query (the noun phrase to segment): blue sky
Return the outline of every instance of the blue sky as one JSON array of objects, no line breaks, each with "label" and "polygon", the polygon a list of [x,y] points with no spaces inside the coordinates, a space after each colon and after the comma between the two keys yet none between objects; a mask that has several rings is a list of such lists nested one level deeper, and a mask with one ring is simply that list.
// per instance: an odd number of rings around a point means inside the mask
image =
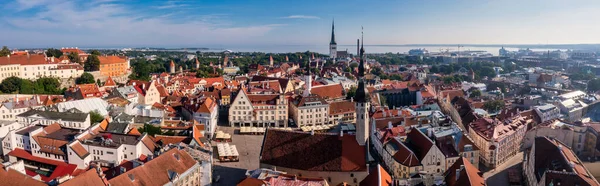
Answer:
[{"label": "blue sky", "polygon": [[596,23],[600,17],[600,1],[594,0],[515,0],[493,1],[467,0],[452,1],[448,0],[375,0],[365,1],[343,0],[220,0],[216,1],[168,0],[163,1],[123,0],[0,0],[4,3],[0,8],[0,44],[15,47],[52,47],[71,46],[88,47],[161,46],[165,47],[283,45],[311,45],[329,43],[331,20],[335,19],[338,44],[353,44],[360,35],[360,27],[364,25],[366,44],[549,44],[600,43],[600,26]]}]

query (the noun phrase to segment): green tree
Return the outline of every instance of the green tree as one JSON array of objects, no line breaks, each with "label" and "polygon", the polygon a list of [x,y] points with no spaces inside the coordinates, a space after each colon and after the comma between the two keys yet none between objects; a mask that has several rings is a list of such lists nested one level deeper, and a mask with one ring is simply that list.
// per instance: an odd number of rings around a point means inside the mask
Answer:
[{"label": "green tree", "polygon": [[16,77],[12,76],[14,77],[11,77],[4,79],[0,85],[0,90],[5,93],[14,93],[18,91],[20,89],[22,81],[20,78]]},{"label": "green tree", "polygon": [[53,48],[48,48],[46,52],[45,52],[48,57],[52,57],[59,58],[63,55],[63,52],[61,50]]},{"label": "green tree", "polygon": [[345,98],[349,99],[355,96],[357,88],[358,87],[351,87],[348,91],[346,95],[347,97]]},{"label": "green tree", "polygon": [[91,123],[97,123],[102,122],[105,118],[97,111],[95,110],[90,112],[89,111]]},{"label": "green tree", "polygon": [[162,133],[162,132],[160,128],[161,127],[157,127],[150,124],[144,124],[144,126],[137,129],[141,132],[144,133],[146,133],[153,136],[156,135],[161,135]]},{"label": "green tree", "polygon": [[91,55],[95,55],[98,56],[103,55],[97,50],[92,50],[91,53]]},{"label": "green tree", "polygon": [[[596,78],[596,79],[591,80],[588,82],[587,89],[588,91],[595,92],[599,90],[600,90],[600,78]],[[5,92],[4,90],[1,91]]]},{"label": "green tree", "polygon": [[3,46],[1,50],[0,51],[0,57],[2,57],[10,55],[11,51],[9,50],[7,46]]},{"label": "green tree", "polygon": [[[32,94],[34,93],[36,89],[40,89],[38,88],[36,88],[36,86],[33,81],[25,79],[21,79],[21,83],[19,89],[19,93],[24,94]],[[36,93],[44,93],[42,92],[36,91],[38,92]]]},{"label": "green tree", "polygon": [[100,61],[97,55],[90,55],[87,59],[84,65],[84,71],[99,71],[100,63]]},{"label": "green tree", "polygon": [[471,93],[469,97],[473,98],[478,97],[480,97],[482,94],[480,90],[476,89],[476,90],[471,91]]},{"label": "green tree", "polygon": [[80,63],[81,65],[81,61],[77,52],[73,52],[68,54],[68,58],[69,58],[71,62],[76,63]]},{"label": "green tree", "polygon": [[440,71],[438,66],[437,65],[433,65],[430,69],[430,72],[433,73],[439,73]]},{"label": "green tree", "polygon": [[95,79],[93,75],[89,73],[85,72],[80,76],[80,77],[76,79],[76,84],[88,84],[95,83]]},{"label": "green tree", "polygon": [[489,112],[493,113],[496,112],[505,107],[505,102],[502,100],[492,100],[494,101],[489,101],[485,103],[484,102],[483,108]]}]

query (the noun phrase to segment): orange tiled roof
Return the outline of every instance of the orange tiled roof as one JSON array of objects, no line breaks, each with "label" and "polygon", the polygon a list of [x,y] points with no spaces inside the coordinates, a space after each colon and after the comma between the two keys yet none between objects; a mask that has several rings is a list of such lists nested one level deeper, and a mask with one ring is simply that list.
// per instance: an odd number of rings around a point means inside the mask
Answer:
[{"label": "orange tiled roof", "polygon": [[100,64],[102,65],[107,64],[124,63],[126,63],[127,62],[125,58],[124,57],[116,56],[98,56],[99,61],[100,59]]},{"label": "orange tiled roof", "polygon": [[116,84],[112,78],[112,77],[109,76],[105,83],[104,82],[104,86],[116,86]]}]

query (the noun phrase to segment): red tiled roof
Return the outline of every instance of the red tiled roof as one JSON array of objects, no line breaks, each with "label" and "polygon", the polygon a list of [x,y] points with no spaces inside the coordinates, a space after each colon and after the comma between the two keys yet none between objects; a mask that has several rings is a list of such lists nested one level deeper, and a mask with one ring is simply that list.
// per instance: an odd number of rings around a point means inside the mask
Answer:
[{"label": "red tiled roof", "polygon": [[170,182],[169,171],[172,171],[180,175],[189,170],[198,163],[196,160],[183,150],[179,150],[175,148],[166,152],[141,166],[132,169],[125,173],[111,179],[108,181],[112,185],[126,186],[130,185],[132,186],[155,185],[163,185]]},{"label": "red tiled roof", "polygon": [[388,172],[380,165],[379,164],[375,167],[371,169],[373,170],[369,172],[371,173],[360,182],[359,186],[392,186],[392,179]]},{"label": "red tiled roof", "polygon": [[268,129],[265,134],[260,159],[260,163],[277,166],[302,170],[311,171],[366,171],[366,157],[365,148],[357,143],[354,135],[346,134],[342,137],[336,134],[320,133],[312,135],[309,133],[303,132],[287,131],[272,129]]},{"label": "red tiled roof", "polygon": [[333,84],[331,85],[327,85],[312,87],[311,92],[312,94],[316,94],[325,99],[334,99],[343,98],[344,96],[344,90],[342,85],[340,84]]},{"label": "red tiled roof", "polygon": [[411,130],[407,135],[407,145],[417,156],[419,160],[423,160],[429,151],[434,145],[433,141],[430,139],[424,134],[419,130]]},{"label": "red tiled roof", "polygon": [[1,164],[0,167],[0,181],[0,186],[17,186],[21,185],[32,186],[46,186],[47,184],[43,182],[34,179],[27,175],[21,173],[11,168],[6,169]]},{"label": "red tiled roof", "polygon": [[83,145],[78,141],[74,142],[70,147],[81,159],[83,159],[88,156],[87,155],[91,154],[83,147]]},{"label": "red tiled roof", "polygon": [[42,180],[46,182],[48,182],[56,178],[72,174],[78,166],[73,164],[68,164],[64,162],[34,156],[30,153],[22,149],[17,148],[8,153],[8,156],[12,156],[37,162],[56,166],[56,167],[52,173],[49,177],[42,176]]},{"label": "red tiled roof", "polygon": [[238,182],[237,186],[265,186],[266,184],[266,182],[262,180],[250,177],[243,179],[239,184]]},{"label": "red tiled roof", "polygon": [[104,179],[100,177],[96,170],[92,168],[79,175],[72,179],[60,184],[60,186],[105,186],[109,183],[108,182],[104,177]]},{"label": "red tiled roof", "polygon": [[126,134],[132,135],[141,136],[141,134],[138,130],[138,129],[134,127]]},{"label": "red tiled roof", "polygon": [[[448,186],[482,186],[486,185],[485,180],[482,175],[484,174],[481,172],[466,159],[462,157],[451,166],[449,168],[445,173],[445,180]],[[464,168],[459,172],[458,178],[456,178],[457,174],[456,175],[456,170],[461,168],[462,164]]]},{"label": "red tiled roof", "polygon": [[51,64],[53,63],[47,60],[46,59],[44,55],[18,55],[16,56],[12,55],[10,56],[0,57],[0,65],[14,65],[18,64],[23,65],[34,65],[47,64]]},{"label": "red tiled roof", "polygon": [[104,86],[116,86],[116,84],[112,78],[112,77],[109,76],[107,80],[105,81]]},{"label": "red tiled roof", "polygon": [[348,113],[354,113],[355,111],[355,106],[354,102],[348,101],[338,101],[340,102],[335,102],[329,103],[329,113],[330,115],[334,115]]},{"label": "red tiled roof", "polygon": [[397,141],[396,139],[392,139],[390,142],[398,148],[398,150],[393,156],[396,161],[405,166],[412,167],[421,165],[420,164],[420,162],[417,156],[411,149],[401,142]]},{"label": "red tiled roof", "polygon": [[154,142],[158,144],[162,144],[163,146],[169,144],[174,144],[183,143],[188,144],[191,142],[191,138],[186,136],[172,136],[156,135],[153,139]]}]

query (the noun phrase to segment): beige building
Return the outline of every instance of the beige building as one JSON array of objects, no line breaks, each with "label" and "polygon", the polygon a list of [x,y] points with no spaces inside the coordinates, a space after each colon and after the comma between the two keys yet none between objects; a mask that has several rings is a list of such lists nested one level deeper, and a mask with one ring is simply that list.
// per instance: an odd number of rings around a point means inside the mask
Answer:
[{"label": "beige building", "polygon": [[326,125],[329,124],[329,106],[325,100],[320,97],[316,95],[311,95],[307,97],[300,96],[290,102],[290,118],[294,120],[294,121],[298,127]]},{"label": "beige building", "polygon": [[495,167],[502,164],[515,155],[516,155],[519,150],[527,128],[527,126],[532,120],[527,120],[519,113],[507,113],[509,110],[503,110],[504,114],[499,114],[507,117],[503,118],[499,116],[495,119],[485,118],[480,118],[472,122],[470,125],[469,135],[475,144],[480,150],[480,159],[484,165],[491,167]]},{"label": "beige building", "polygon": [[229,111],[229,122],[231,126],[244,126],[265,127],[269,126],[274,127],[287,127],[288,121],[288,100],[281,94],[247,94],[245,90],[240,90],[236,97],[231,104]]},{"label": "beige building", "polygon": [[137,104],[151,105],[155,103],[161,103],[160,94],[156,86],[156,82],[154,80],[150,82],[138,81],[130,81],[128,84],[132,85],[138,93],[138,99]]},{"label": "beige building", "polygon": [[37,54],[29,54],[25,55],[11,55],[3,57],[0,57],[0,81],[12,76],[27,79],[34,80],[41,77],[54,77],[63,79],[76,78],[83,74],[83,68],[81,65],[73,63],[61,63],[56,59],[52,57],[48,58],[43,55]]},{"label": "beige building", "polygon": [[351,101],[339,101],[337,102],[333,102],[329,103],[329,124],[338,124],[339,122],[350,123],[354,123],[356,120],[355,104]]}]

